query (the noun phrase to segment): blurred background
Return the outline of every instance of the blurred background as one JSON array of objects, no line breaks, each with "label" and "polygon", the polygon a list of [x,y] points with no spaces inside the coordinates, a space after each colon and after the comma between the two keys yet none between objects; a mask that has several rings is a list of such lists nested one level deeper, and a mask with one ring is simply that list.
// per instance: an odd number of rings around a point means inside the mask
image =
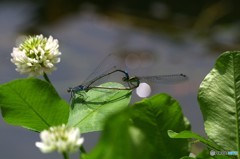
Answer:
[{"label": "blurred background", "polygon": [[[66,91],[68,87],[77,85],[84,81],[89,74],[94,71],[100,62],[110,53],[116,54],[119,59],[127,65],[131,75],[153,75],[183,73],[190,78],[185,82],[174,85],[164,85],[152,86],[152,94],[164,92],[169,94],[179,101],[184,113],[191,122],[193,131],[198,133],[204,136],[203,120],[197,100],[197,92],[201,82],[214,65],[215,61],[220,54],[228,50],[239,50],[240,46],[240,11],[238,7],[240,6],[240,1],[234,0],[197,0],[193,1],[187,0],[178,1],[168,0],[97,0],[37,0],[33,1],[29,0],[0,0],[0,82],[4,83],[14,79],[26,77],[15,71],[15,67],[10,61],[12,48],[18,45],[24,36],[29,35],[42,34],[47,37],[50,35],[59,40],[60,46],[60,51],[62,52],[61,61],[57,66],[58,70],[53,73],[50,78],[61,96],[68,101],[70,96]],[[12,159],[16,158],[23,159],[57,159],[63,157],[56,153],[44,155],[34,145],[36,141],[39,141],[39,134],[25,130],[25,129],[8,125],[0,117],[0,153],[1,159]],[[90,133],[84,135],[85,139],[84,145],[89,152],[98,140],[99,133]],[[133,102],[141,99],[136,95],[134,95]]]}]

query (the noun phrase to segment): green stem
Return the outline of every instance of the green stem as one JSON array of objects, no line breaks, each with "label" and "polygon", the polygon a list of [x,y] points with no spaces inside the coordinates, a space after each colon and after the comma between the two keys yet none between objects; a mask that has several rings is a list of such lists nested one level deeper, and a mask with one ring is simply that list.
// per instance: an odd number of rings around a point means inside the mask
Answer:
[{"label": "green stem", "polygon": [[68,153],[64,152],[62,153],[64,158],[65,159],[70,159]]},{"label": "green stem", "polygon": [[84,147],[82,146],[84,145],[80,146],[80,152],[86,154],[86,151]]},{"label": "green stem", "polygon": [[51,84],[51,82],[46,73],[45,74],[45,71],[43,75],[45,80]]},{"label": "green stem", "polygon": [[87,153],[84,147],[82,146],[84,145],[80,146],[79,151],[80,149],[81,154],[80,152],[79,159],[80,159]]}]

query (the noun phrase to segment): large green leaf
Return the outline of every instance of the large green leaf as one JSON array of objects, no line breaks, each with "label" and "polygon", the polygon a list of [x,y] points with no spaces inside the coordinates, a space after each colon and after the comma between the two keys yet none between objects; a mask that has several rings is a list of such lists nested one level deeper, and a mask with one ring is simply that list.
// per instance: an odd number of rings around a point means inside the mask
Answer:
[{"label": "large green leaf", "polygon": [[[106,89],[102,89],[96,88],[88,91],[89,92],[81,91],[73,96],[75,97],[72,100],[72,109],[70,113],[68,124],[70,126],[79,127],[82,133],[90,132],[94,131],[98,131],[102,130],[103,125],[104,121],[108,116],[125,108],[129,105],[131,95],[131,91],[129,90],[122,90]],[[101,85],[98,87],[106,87],[123,88],[122,84],[109,82]]]},{"label": "large green leaf", "polygon": [[210,139],[215,142],[225,150],[233,151],[237,151],[240,156],[240,51],[233,51],[231,52],[225,52],[218,58],[214,67],[201,83],[198,95],[198,99],[204,119],[205,130]]},{"label": "large green leaf", "polygon": [[11,82],[4,84],[0,86],[0,106],[2,111],[2,115],[5,121],[10,124],[24,127],[33,130],[37,131],[41,131],[48,128],[49,126],[62,124],[67,122],[68,117],[69,113],[69,105],[63,100],[59,96],[53,87],[48,83],[44,81],[37,79],[32,78],[28,79],[23,79],[15,80]]},{"label": "large green leaf", "polygon": [[178,103],[173,99],[169,96],[165,94],[160,94],[149,98],[135,104],[131,107],[110,117],[107,121],[103,133],[99,142],[95,149],[85,158],[90,159],[151,159],[176,159],[189,154],[188,149],[188,141],[185,139],[172,139],[168,137],[167,130],[172,129],[176,131],[180,131],[185,130],[190,128],[187,121],[185,120],[180,107]]}]

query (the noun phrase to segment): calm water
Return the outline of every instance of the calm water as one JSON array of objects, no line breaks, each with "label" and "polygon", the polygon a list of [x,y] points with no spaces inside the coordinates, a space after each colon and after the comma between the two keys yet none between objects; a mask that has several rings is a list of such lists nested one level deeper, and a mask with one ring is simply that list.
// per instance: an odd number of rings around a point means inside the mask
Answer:
[{"label": "calm water", "polygon": [[[69,86],[74,86],[81,83],[97,66],[100,61],[110,53],[116,53],[125,61],[130,59],[130,64],[134,65],[130,72],[135,75],[150,75],[180,73],[186,74],[190,77],[188,81],[177,85],[160,85],[153,90],[153,93],[165,92],[170,94],[180,102],[184,113],[188,118],[192,124],[192,130],[203,135],[204,134],[202,118],[197,101],[197,91],[200,84],[203,79],[213,66],[218,54],[210,54],[210,50],[207,46],[206,41],[197,39],[191,32],[184,33],[176,39],[163,32],[155,33],[133,27],[126,23],[120,23],[112,21],[107,18],[99,16],[93,12],[86,12],[83,14],[76,14],[66,18],[51,26],[43,27],[39,28],[44,35],[51,35],[55,38],[59,39],[60,45],[60,50],[62,53],[61,62],[58,66],[58,70],[50,76],[61,96],[68,100],[70,96],[66,91]],[[21,35],[18,30],[26,25],[26,20],[30,17],[26,16],[31,13],[30,5],[9,4],[0,4],[0,64],[0,81],[3,83],[21,77],[15,70],[15,66],[10,63],[10,55],[13,46],[15,46],[16,41]],[[62,157],[57,154],[43,155],[35,148],[34,143],[39,140],[38,134],[30,132],[18,127],[11,126],[6,124],[0,118],[0,154],[3,159],[23,158],[46,159],[52,159]],[[94,145],[98,137],[98,133],[86,134],[85,145],[88,150]],[[221,41],[227,38],[231,38],[231,33],[224,33],[223,36],[216,37]],[[130,57],[124,56],[128,53],[132,53],[130,55],[139,59],[132,61]],[[139,100],[135,94],[134,100]],[[220,53],[225,50],[220,50]]]}]

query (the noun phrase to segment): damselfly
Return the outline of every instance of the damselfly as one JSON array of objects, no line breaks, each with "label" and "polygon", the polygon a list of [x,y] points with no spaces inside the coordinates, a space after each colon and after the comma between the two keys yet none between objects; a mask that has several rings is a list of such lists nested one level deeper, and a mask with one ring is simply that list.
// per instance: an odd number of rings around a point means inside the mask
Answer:
[{"label": "damselfly", "polygon": [[[82,84],[72,88],[71,86],[68,90],[71,94],[71,98],[76,93],[83,91],[87,92],[89,90],[94,88],[101,89],[121,90],[131,90],[137,88],[141,82],[145,81],[160,84],[169,84],[178,83],[187,79],[187,76],[183,74],[164,75],[150,76],[141,76],[143,77],[136,76],[130,77],[128,73],[122,69],[117,69],[117,67],[115,66],[111,68],[111,71],[106,71],[107,70],[109,70],[109,66],[108,69],[105,68],[105,73],[100,74],[96,75],[100,68],[104,67],[110,63],[106,59],[114,57],[113,54],[109,54],[100,64],[97,68],[98,68],[98,70],[94,72],[89,76],[87,81]],[[121,79],[123,83],[127,84],[127,86],[125,87],[120,88],[112,87],[108,87],[96,86],[96,82],[103,78],[117,73],[122,73],[123,75],[118,79],[120,80]],[[90,78],[90,77],[94,77],[95,78]]]},{"label": "damselfly", "polygon": [[[139,84],[135,84],[134,85],[135,81],[131,81],[129,76],[127,72],[119,69],[116,69],[110,72],[106,73],[105,73],[89,81],[87,81],[87,82],[72,88],[71,86],[70,88],[66,91],[71,92],[71,96],[76,93],[80,91],[86,91],[86,92],[91,89],[95,88],[104,89],[123,90],[130,90],[135,88],[138,87]],[[116,73],[117,72],[123,73],[124,76],[122,77],[123,81],[127,82],[128,83],[132,83],[130,87],[117,88],[113,87],[108,87],[94,86],[94,83],[102,78],[103,78],[112,74]],[[126,80],[129,79],[129,81]]]},{"label": "damselfly", "polygon": [[[108,73],[103,74],[89,81],[88,82],[72,88],[70,87],[68,90],[69,93],[70,91],[72,95],[77,92],[82,91],[87,91],[93,88],[104,89],[123,90],[129,90],[137,88],[142,81],[146,81],[158,84],[162,84],[166,83],[168,84],[179,83],[179,82],[187,80],[188,77],[186,75],[182,74],[163,75],[151,76],[144,76],[140,77],[136,76],[130,77],[128,73],[125,71],[118,69],[115,70]],[[110,75],[117,72],[119,72],[123,73],[122,81],[127,83],[128,87],[118,88],[113,87],[109,87],[93,86],[93,82],[94,83],[102,78]]]}]

